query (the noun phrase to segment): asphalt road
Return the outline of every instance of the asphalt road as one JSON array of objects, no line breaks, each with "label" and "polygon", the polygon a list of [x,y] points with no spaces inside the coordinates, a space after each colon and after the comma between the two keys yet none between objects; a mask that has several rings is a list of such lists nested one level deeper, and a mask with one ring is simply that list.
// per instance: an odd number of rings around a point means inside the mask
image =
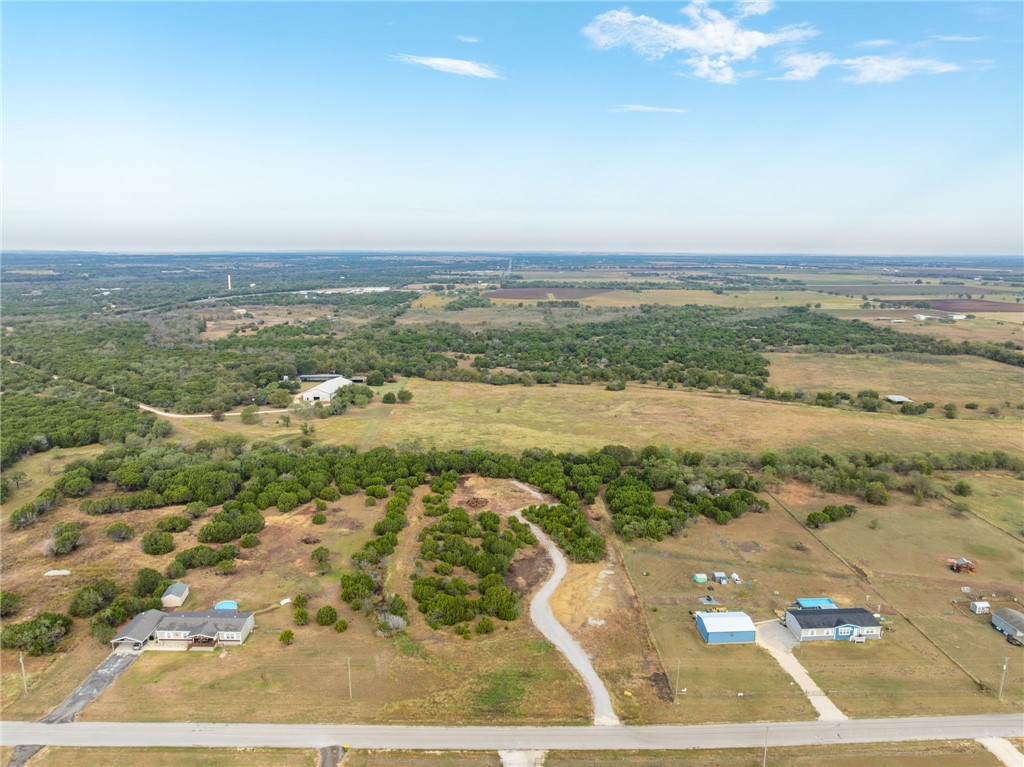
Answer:
[{"label": "asphalt road", "polygon": [[425,727],[413,726],[161,723],[111,722],[75,722],[59,724],[0,722],[3,744],[10,746],[25,744],[89,747],[260,747],[319,748],[342,743],[356,749],[464,750],[632,750],[761,747],[767,741],[769,746],[987,738],[992,737],[1024,737],[1024,714],[999,714],[949,717],[919,717],[831,722],[818,721],[773,723],[632,727],[615,726],[601,727]]}]

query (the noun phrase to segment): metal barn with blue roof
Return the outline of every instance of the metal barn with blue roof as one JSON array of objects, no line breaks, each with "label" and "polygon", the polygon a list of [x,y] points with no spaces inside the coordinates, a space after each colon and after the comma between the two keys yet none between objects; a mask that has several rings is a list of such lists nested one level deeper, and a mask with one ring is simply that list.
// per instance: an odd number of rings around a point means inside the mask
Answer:
[{"label": "metal barn with blue roof", "polygon": [[714,644],[754,643],[756,634],[755,627],[751,619],[745,612],[696,612],[696,618],[697,628],[707,643]]}]

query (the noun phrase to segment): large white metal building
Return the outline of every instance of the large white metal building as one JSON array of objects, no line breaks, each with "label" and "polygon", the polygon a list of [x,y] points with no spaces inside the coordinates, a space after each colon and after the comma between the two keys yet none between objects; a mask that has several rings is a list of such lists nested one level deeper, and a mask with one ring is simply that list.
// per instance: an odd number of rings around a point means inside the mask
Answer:
[{"label": "large white metal building", "polygon": [[325,381],[303,393],[302,398],[304,401],[312,403],[319,402],[329,403],[338,390],[353,383],[352,380],[339,376]]}]

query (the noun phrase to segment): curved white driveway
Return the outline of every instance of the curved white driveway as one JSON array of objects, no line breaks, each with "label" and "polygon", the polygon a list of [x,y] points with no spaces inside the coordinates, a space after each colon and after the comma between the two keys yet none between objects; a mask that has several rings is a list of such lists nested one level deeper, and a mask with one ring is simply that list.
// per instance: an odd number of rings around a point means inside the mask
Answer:
[{"label": "curved white driveway", "polygon": [[[557,546],[539,527],[523,517],[519,509],[512,513],[521,521],[527,523],[555,564],[553,574],[532,599],[530,605],[530,618],[541,633],[558,648],[583,679],[592,698],[595,725],[610,726],[619,725],[619,720],[615,712],[607,689],[595,670],[586,652],[565,628],[557,621],[549,604],[549,599],[567,573],[567,562]],[[533,489],[519,482],[513,482],[516,486],[530,493],[543,502],[543,497]]]}]

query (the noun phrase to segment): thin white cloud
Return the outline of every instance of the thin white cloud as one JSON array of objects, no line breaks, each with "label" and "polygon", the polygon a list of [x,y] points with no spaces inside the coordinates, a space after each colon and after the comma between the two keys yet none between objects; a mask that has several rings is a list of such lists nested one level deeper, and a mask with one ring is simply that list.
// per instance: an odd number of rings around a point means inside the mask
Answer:
[{"label": "thin white cloud", "polygon": [[777,4],[771,0],[740,0],[735,7],[736,16],[739,18],[763,15],[775,9]]},{"label": "thin white cloud", "polygon": [[771,33],[744,28],[741,19],[769,11],[771,4],[762,2],[744,3],[735,17],[730,17],[711,7],[706,0],[696,0],[682,10],[689,19],[689,25],[666,23],[649,16],[635,14],[627,9],[606,12],[594,18],[581,32],[598,48],[605,50],[617,47],[628,47],[647,59],[659,59],[672,52],[686,52],[692,55],[686,60],[694,76],[718,83],[736,83],[738,76],[734,64],[752,59],[761,49],[800,41],[818,34],[812,26],[805,24],[785,26]]},{"label": "thin white cloud", "polygon": [[477,43],[481,42],[479,38],[472,36],[456,35],[457,39],[463,42],[468,43]]},{"label": "thin white cloud", "polygon": [[466,60],[438,57],[424,57],[405,54],[399,54],[392,57],[397,61],[424,66],[442,72],[487,79],[501,79],[500,75],[489,65]]},{"label": "thin white cloud", "polygon": [[852,74],[842,79],[847,82],[859,84],[892,83],[917,74],[939,74],[961,71],[961,67],[955,64],[934,59],[912,58],[897,56],[865,56],[842,60],[841,64],[851,70]]},{"label": "thin white cloud", "polygon": [[686,113],[686,109],[671,107],[663,107],[644,105],[631,104],[613,108],[608,111],[617,112],[633,112],[656,113],[668,113],[679,114]]},{"label": "thin white cloud", "polygon": [[871,40],[866,40],[855,43],[852,47],[861,48],[878,48],[891,46],[895,44],[895,41],[888,39],[869,39]]},{"label": "thin white cloud", "polygon": [[822,69],[839,63],[838,59],[827,53],[814,53],[804,52],[802,53],[792,53],[781,56],[777,62],[787,70],[782,76],[770,79],[797,81],[809,80],[815,78]]},{"label": "thin white cloud", "polygon": [[984,40],[985,38],[981,36],[946,35],[932,35],[932,39],[941,42],[978,42]]}]

